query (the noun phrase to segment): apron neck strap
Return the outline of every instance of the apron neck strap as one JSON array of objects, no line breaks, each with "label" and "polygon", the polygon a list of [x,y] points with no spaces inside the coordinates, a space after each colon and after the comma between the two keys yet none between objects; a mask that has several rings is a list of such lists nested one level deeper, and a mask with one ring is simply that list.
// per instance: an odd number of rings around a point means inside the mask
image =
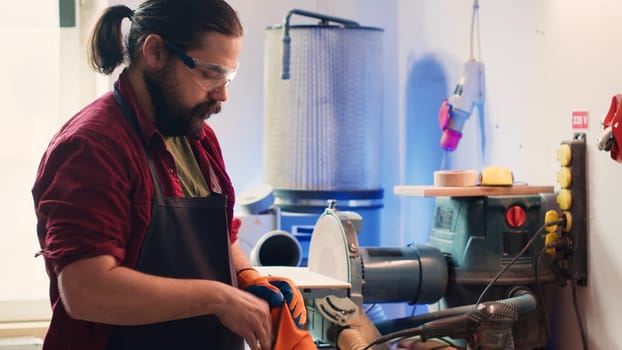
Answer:
[{"label": "apron neck strap", "polygon": [[130,124],[141,141],[145,152],[150,172],[154,186],[156,199],[159,205],[163,205],[163,193],[157,172],[154,165],[147,145],[141,135],[135,112],[121,95],[118,91],[116,84],[113,87],[113,94],[116,101],[119,105],[125,118]]}]

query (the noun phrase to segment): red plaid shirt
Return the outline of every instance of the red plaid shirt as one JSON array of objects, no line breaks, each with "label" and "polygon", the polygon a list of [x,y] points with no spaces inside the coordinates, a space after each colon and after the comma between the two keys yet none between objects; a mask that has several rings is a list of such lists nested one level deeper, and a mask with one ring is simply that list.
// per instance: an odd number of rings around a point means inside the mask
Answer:
[{"label": "red plaid shirt", "polygon": [[[69,120],[53,138],[41,160],[32,192],[38,221],[37,232],[50,280],[50,297],[53,310],[52,321],[44,343],[44,350],[61,349],[103,349],[107,343],[111,326],[78,320],[68,317],[59,296],[57,277],[63,267],[77,260],[102,255],[113,255],[121,265],[131,267],[135,265],[150,219],[151,202],[154,195],[153,183],[146,160],[143,143],[149,147],[165,196],[184,196],[173,157],[166,149],[164,140],[152,121],[141,109],[126,72],[122,72],[116,84],[118,91],[135,111],[141,135],[137,134],[125,118],[112,93],[107,93],[86,107]],[[234,190],[225,169],[221,150],[214,132],[206,123],[199,136],[188,139],[207,182],[211,181],[209,171],[211,166],[228,201],[228,211],[231,243],[237,239],[238,222],[233,223]]]}]

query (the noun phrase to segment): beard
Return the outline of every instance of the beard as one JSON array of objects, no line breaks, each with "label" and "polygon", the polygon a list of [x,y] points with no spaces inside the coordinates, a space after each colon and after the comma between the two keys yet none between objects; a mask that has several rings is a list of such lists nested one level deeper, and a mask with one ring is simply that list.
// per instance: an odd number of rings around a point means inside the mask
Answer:
[{"label": "beard", "polygon": [[211,99],[200,103],[191,108],[186,107],[182,105],[180,93],[172,76],[171,70],[169,64],[161,70],[156,72],[145,72],[143,78],[154,108],[154,116],[156,127],[161,134],[166,137],[173,136],[197,136],[203,128],[203,122],[208,119],[211,115],[220,112],[221,106],[219,101]]}]

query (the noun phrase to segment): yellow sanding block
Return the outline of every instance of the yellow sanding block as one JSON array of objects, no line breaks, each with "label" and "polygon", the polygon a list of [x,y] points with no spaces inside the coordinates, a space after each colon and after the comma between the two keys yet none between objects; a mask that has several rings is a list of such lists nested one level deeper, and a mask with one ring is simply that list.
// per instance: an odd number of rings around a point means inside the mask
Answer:
[{"label": "yellow sanding block", "polygon": [[480,186],[512,186],[514,182],[513,173],[508,168],[501,166],[490,166],[482,169],[479,176],[479,182],[478,180]]}]

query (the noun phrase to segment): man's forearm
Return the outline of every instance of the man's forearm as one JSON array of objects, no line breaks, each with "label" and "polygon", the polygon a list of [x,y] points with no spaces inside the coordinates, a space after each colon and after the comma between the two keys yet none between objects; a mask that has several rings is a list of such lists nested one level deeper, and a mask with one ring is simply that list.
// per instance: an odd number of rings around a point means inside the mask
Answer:
[{"label": "man's forearm", "polygon": [[235,241],[231,246],[231,254],[234,267],[235,271],[236,272],[244,268],[252,267],[252,263],[251,263],[249,258],[245,252],[241,249],[239,245],[239,241]]},{"label": "man's forearm", "polygon": [[62,301],[69,314],[75,318],[96,322],[120,325],[135,325],[166,321],[209,314],[219,314],[231,295],[231,286],[215,281],[166,278],[142,273],[128,268],[118,266],[112,256],[99,256],[92,258],[80,260],[65,267],[59,276],[59,284]]}]

